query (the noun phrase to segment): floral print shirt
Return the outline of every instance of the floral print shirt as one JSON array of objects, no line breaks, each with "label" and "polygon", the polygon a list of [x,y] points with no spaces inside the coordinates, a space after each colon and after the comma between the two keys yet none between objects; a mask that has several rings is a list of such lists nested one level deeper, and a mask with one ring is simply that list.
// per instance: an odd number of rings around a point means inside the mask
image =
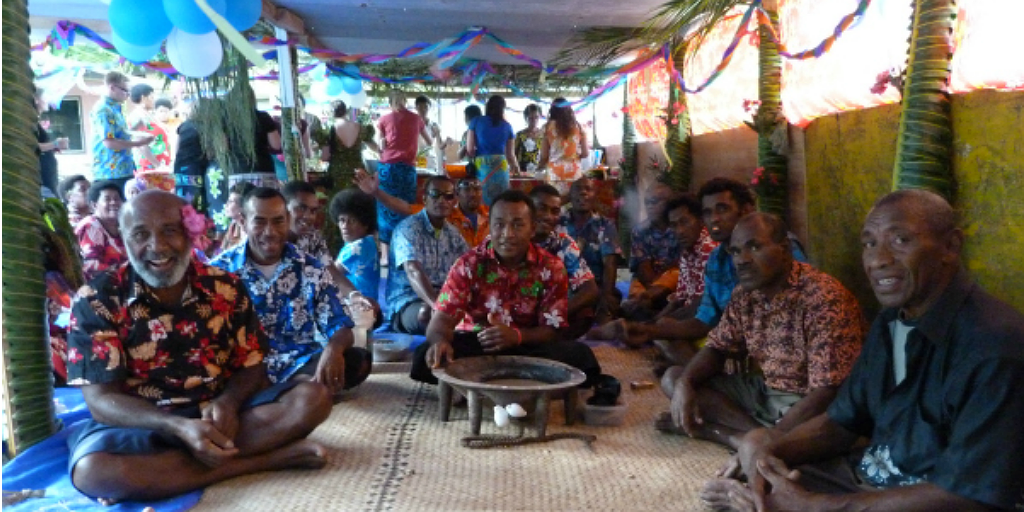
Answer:
[{"label": "floral print shirt", "polygon": [[507,325],[517,328],[529,328],[543,326],[559,329],[567,326],[568,280],[564,264],[556,257],[531,243],[525,262],[517,268],[508,268],[499,262],[489,241],[459,258],[452,268],[436,302],[437,309],[462,320],[456,330],[479,331],[491,325],[486,318],[490,312],[498,313]]},{"label": "floral print shirt", "polygon": [[341,249],[337,259],[343,268],[343,272],[357,290],[365,296],[372,299],[377,300],[379,294],[380,272],[380,260],[376,240],[372,234],[345,244]]},{"label": "floral print shirt", "polygon": [[574,293],[586,282],[594,279],[594,275],[589,268],[586,261],[582,259],[579,248],[573,239],[565,233],[551,233],[545,239],[534,243],[539,247],[558,257],[564,263],[569,279],[569,293]]},{"label": "floral print shirt", "polygon": [[126,263],[115,271],[101,275],[79,290],[73,304],[67,352],[68,384],[75,386],[120,382],[125,393],[145,399],[164,409],[170,409],[199,405],[214,398],[222,392],[231,376],[239,370],[261,364],[268,344],[246,289],[235,275],[193,261],[186,276],[187,286],[180,304],[169,307],[163,305],[149,286]]},{"label": "floral print shirt", "polygon": [[533,137],[527,128],[516,133],[514,147],[515,154],[521,171],[534,170],[539,162],[541,145],[544,137],[544,132],[538,129]]},{"label": "floral print shirt", "polygon": [[678,264],[681,250],[680,245],[674,232],[670,229],[659,230],[652,226],[648,220],[634,228],[631,234],[632,239],[629,266],[631,272],[636,273],[641,261],[651,261],[656,276],[661,274]]},{"label": "floral print shirt", "polygon": [[127,261],[127,252],[122,238],[109,233],[95,216],[89,216],[84,219],[76,226],[74,230],[79,246],[83,262],[83,270],[85,281],[90,280],[109,268],[118,266]]},{"label": "floral print shirt", "polygon": [[312,233],[298,236],[294,244],[297,249],[316,258],[322,265],[327,266],[333,263],[327,243],[319,231],[312,232]]},{"label": "floral print shirt", "polygon": [[286,381],[304,365],[323,350],[323,346],[339,329],[352,327],[353,323],[343,310],[339,292],[329,272],[317,259],[287,243],[272,277],[268,279],[247,257],[247,242],[222,252],[211,264],[239,276],[253,299],[254,308],[271,341],[266,360],[270,380],[275,383]]},{"label": "floral print shirt", "polygon": [[108,148],[102,143],[108,139],[132,140],[122,110],[122,104],[104,96],[96,105],[91,114],[92,134],[93,174],[94,180],[103,180],[133,177],[135,169],[135,165],[131,149],[113,150]]},{"label": "floral print shirt", "polygon": [[718,326],[709,333],[706,346],[735,356],[752,358],[763,371],[766,385],[773,389],[803,395],[816,388],[838,386],[845,380],[860,352],[866,332],[866,323],[855,297],[835,279],[805,263],[794,261],[788,277],[788,286],[769,300],[760,290],[747,291],[737,286]]},{"label": "floral print shirt", "polygon": [[679,278],[675,292],[675,300],[682,302],[683,307],[687,307],[701,299],[705,289],[704,278],[705,268],[710,254],[719,244],[711,239],[706,229],[702,229],[699,239],[695,245],[682,251],[679,262]]},{"label": "floral print shirt", "polygon": [[599,287],[603,285],[604,271],[604,257],[612,255],[622,258],[622,251],[619,245],[617,229],[615,223],[610,219],[594,212],[581,229],[577,229],[570,212],[566,212],[561,215],[556,231],[567,234],[577,243],[583,258],[593,273]]},{"label": "floral print shirt", "polygon": [[427,278],[436,289],[443,285],[450,270],[460,256],[469,251],[469,247],[457,228],[448,222],[443,223],[441,229],[435,229],[430,222],[426,209],[407,218],[400,223],[393,234],[389,248],[389,271],[386,296],[389,312],[388,321],[407,304],[418,298],[409,280],[405,264],[410,261],[417,261],[421,266]]}]

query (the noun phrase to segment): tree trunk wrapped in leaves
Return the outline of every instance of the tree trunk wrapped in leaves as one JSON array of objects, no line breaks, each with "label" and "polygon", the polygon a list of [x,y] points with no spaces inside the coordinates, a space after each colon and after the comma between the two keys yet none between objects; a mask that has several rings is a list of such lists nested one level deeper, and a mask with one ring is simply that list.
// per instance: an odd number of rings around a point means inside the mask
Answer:
[{"label": "tree trunk wrapped in leaves", "polygon": [[[628,112],[624,110],[623,125],[622,158],[620,168],[618,190],[618,196],[620,204],[618,211],[618,226],[621,246],[624,254],[630,253],[632,221],[631,214],[636,215],[639,211],[639,205],[637,199],[637,155],[636,134],[632,119]],[[628,105],[628,88],[624,89],[624,103]]]},{"label": "tree trunk wrapped in leaves", "polygon": [[[300,131],[301,125],[300,120],[304,114],[302,110],[292,107],[283,107],[281,115],[281,132],[282,148],[289,181],[306,181],[304,152],[302,147]],[[297,71],[294,65],[297,60],[297,55],[294,47],[288,47],[292,57],[287,61],[292,64],[291,77],[293,91],[298,91],[297,80]],[[302,104],[296,95],[296,106]]]},{"label": "tree trunk wrapped in leaves", "polygon": [[[663,182],[669,185],[673,190],[683,192],[689,190],[692,178],[692,134],[685,92],[681,89],[684,84],[678,83],[674,73],[670,78],[670,91],[669,104],[667,110],[667,134],[665,149],[671,164],[668,170],[662,178]],[[682,73],[686,50],[684,44],[673,52],[674,68]]]},{"label": "tree trunk wrapped in leaves", "polygon": [[187,91],[197,99],[189,118],[196,126],[205,156],[212,162],[216,162],[228,174],[248,173],[252,170],[242,166],[246,161],[253,163],[256,159],[255,143],[256,113],[255,96],[249,83],[248,60],[232,45],[225,42],[224,47],[226,53],[221,68],[205,79],[189,79]]},{"label": "tree trunk wrapped in leaves", "polygon": [[[770,37],[768,27],[761,25],[759,29],[760,42],[759,49],[759,71],[758,88],[760,105],[753,124],[758,134],[758,169],[755,174],[755,188],[758,195],[760,210],[785,217],[788,210],[788,164],[784,144],[773,144],[773,139],[779,140],[780,134],[785,141],[786,122],[782,114],[781,97],[781,83],[782,63],[777,46]],[[765,2],[763,6],[771,22],[776,33],[779,33],[778,12],[774,2]]]},{"label": "tree trunk wrapped in leaves", "polygon": [[912,32],[903,88],[903,97],[893,181],[894,189],[917,188],[928,188],[951,199],[954,192],[951,160],[952,146],[952,124],[948,89],[950,50],[950,37],[955,16],[955,6],[953,0],[913,0]]},{"label": "tree trunk wrapped in leaves", "polygon": [[3,101],[2,166],[4,192],[2,196],[2,312],[3,375],[8,444],[11,453],[15,454],[51,435],[55,431],[51,366],[48,342],[45,336],[45,288],[42,247],[43,241],[42,207],[38,158],[35,153],[36,141],[32,131],[37,117],[33,100],[33,74],[28,64],[30,56],[27,4],[22,0],[12,0],[3,2],[2,61]]}]

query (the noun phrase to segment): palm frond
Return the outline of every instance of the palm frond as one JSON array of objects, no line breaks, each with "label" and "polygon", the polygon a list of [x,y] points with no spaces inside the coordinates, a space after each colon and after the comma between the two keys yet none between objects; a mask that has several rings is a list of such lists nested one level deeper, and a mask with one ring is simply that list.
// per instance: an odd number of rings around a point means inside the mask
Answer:
[{"label": "palm frond", "polygon": [[649,42],[640,37],[642,29],[634,27],[606,27],[592,27],[575,33],[551,61],[557,65],[603,66],[634,51],[651,46]]},{"label": "palm frond", "polygon": [[736,8],[747,6],[749,2],[737,0],[669,0],[658,8],[641,29],[639,37],[643,40],[656,44],[660,44],[675,39],[682,39],[686,44],[686,59],[695,54],[714,29],[731,15],[736,14]]}]

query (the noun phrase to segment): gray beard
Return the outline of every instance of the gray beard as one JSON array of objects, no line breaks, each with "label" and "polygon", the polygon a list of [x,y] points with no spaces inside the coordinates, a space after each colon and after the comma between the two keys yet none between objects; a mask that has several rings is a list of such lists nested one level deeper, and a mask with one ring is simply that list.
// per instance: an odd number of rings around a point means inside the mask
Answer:
[{"label": "gray beard", "polygon": [[190,256],[187,251],[183,257],[179,257],[176,265],[171,270],[169,276],[160,276],[149,271],[145,266],[144,262],[137,259],[131,251],[126,251],[128,254],[128,259],[137,275],[142,278],[145,283],[151,287],[156,288],[167,288],[176,285],[184,278],[190,263]]}]

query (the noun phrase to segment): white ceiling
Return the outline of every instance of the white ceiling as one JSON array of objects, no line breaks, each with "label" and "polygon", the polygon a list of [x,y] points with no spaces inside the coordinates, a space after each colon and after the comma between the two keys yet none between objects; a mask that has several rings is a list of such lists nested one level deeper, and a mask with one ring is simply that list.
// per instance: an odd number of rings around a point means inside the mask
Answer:
[{"label": "white ceiling", "polygon": [[[485,26],[502,39],[531,56],[543,60],[549,59],[575,30],[593,26],[637,26],[664,0],[278,0],[276,4],[292,11],[302,18],[313,35],[329,48],[348,53],[395,53],[417,42],[436,42],[456,35],[470,26]],[[50,30],[59,19],[71,19],[102,34],[110,33],[106,19],[107,5],[99,0],[28,0],[35,40]],[[507,63],[517,62],[499,53],[485,40],[466,56]]]}]

